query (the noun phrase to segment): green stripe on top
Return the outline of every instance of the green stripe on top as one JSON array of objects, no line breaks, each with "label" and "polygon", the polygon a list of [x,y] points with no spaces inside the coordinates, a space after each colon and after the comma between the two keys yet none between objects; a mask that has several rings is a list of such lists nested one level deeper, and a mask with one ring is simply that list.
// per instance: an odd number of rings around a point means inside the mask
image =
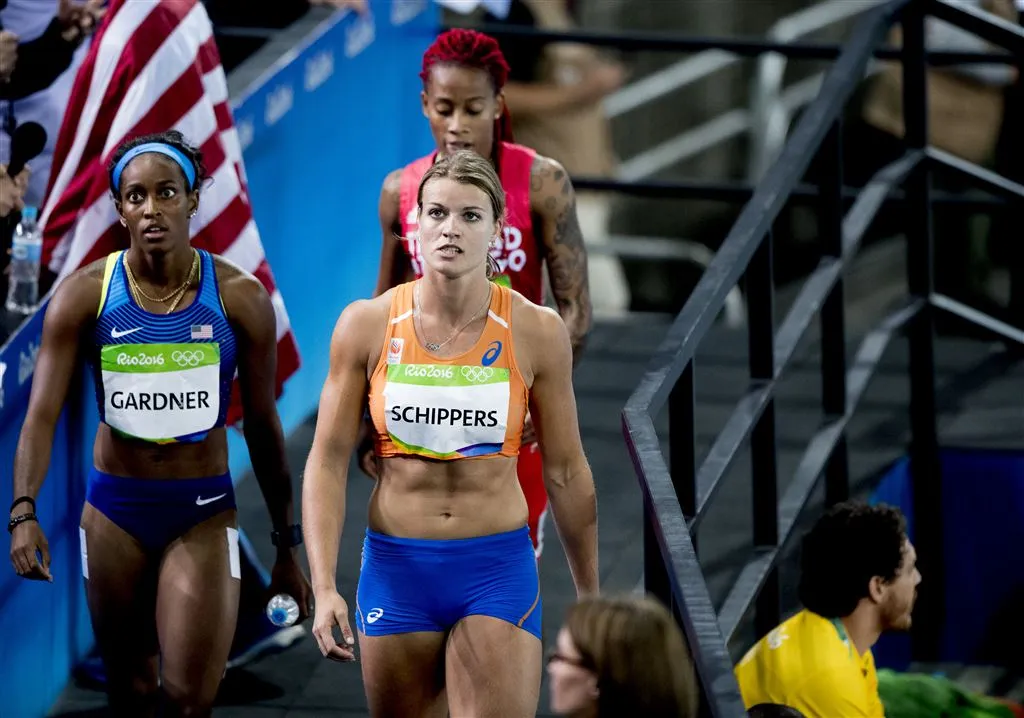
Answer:
[{"label": "green stripe on top", "polygon": [[160,373],[173,372],[220,364],[220,348],[218,343],[197,343],[195,344],[151,344],[129,345],[108,345],[101,348],[101,368],[105,371],[128,373]]},{"label": "green stripe on top", "polygon": [[413,453],[423,455],[431,458],[444,459],[459,457],[461,455],[456,451],[445,453],[440,453],[429,449],[404,442],[393,434],[389,432],[390,438],[399,448],[408,453]]},{"label": "green stripe on top", "polygon": [[463,387],[505,383],[509,382],[509,369],[503,368],[476,366],[456,366],[425,364],[393,364],[388,366],[387,378],[388,382],[426,386],[458,386]]}]

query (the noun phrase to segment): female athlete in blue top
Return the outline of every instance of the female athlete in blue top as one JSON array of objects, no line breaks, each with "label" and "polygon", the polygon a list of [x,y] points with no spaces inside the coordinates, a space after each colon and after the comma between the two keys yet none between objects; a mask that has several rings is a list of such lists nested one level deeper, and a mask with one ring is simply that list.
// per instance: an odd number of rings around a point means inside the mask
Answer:
[{"label": "female athlete in blue top", "polygon": [[275,404],[276,320],[270,298],[260,282],[233,264],[190,245],[189,219],[196,212],[205,175],[200,153],[174,131],[131,140],[119,148],[110,162],[110,185],[118,213],[131,238],[130,248],[83,267],[60,284],[47,310],[27,418],[22,428],[14,466],[15,501],[10,513],[11,560],[20,576],[52,582],[46,538],[35,515],[35,500],[47,471],[55,429],[80,353],[88,358],[93,370],[100,420],[81,524],[83,567],[92,622],[106,670],[110,706],[114,716],[155,716],[161,692],[166,698],[162,715],[208,716],[223,674],[234,632],[239,598],[239,567],[235,503],[224,424],[237,367],[245,414],[244,431],[255,471],[270,510],[278,553],[270,590],[295,595],[306,618],[311,589],[292,555],[301,531],[292,521],[292,484],[285,459],[283,434]]}]

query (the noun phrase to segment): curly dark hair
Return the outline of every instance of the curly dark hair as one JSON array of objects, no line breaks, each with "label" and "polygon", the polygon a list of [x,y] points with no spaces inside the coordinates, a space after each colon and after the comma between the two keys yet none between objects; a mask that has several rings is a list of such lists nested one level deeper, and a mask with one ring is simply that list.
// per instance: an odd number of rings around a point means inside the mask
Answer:
[{"label": "curly dark hair", "polygon": [[826,618],[841,618],[852,614],[861,599],[869,596],[869,583],[877,575],[887,582],[895,579],[904,561],[904,545],[907,538],[905,517],[898,509],[882,504],[871,506],[861,502],[843,502],[835,505],[825,513],[803,539],[799,588],[799,598],[805,608]]},{"label": "curly dark hair", "polygon": [[107,165],[107,171],[110,190],[116,202],[120,201],[119,188],[114,185],[114,169],[123,156],[132,149],[140,145],[153,142],[167,144],[182,152],[192,163],[195,170],[196,180],[192,190],[199,191],[209,176],[203,161],[203,156],[200,149],[190,144],[178,130],[170,130],[163,132],[144,135],[125,140],[116,149]]}]

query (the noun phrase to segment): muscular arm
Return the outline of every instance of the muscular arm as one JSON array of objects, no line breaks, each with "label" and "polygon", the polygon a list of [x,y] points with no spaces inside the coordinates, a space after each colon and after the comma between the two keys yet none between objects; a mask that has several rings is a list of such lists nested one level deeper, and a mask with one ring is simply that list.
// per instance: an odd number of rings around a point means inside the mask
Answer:
[{"label": "muscular arm", "polygon": [[[21,429],[14,462],[13,483],[14,497],[28,496],[37,497],[48,469],[55,427],[63,407],[71,380],[76,368],[82,332],[97,314],[101,292],[102,266],[93,265],[73,274],[58,287],[45,311],[42,339],[34,374],[27,415]],[[22,504],[14,512],[22,513],[28,510],[29,506]]]},{"label": "muscular arm", "polygon": [[314,592],[318,597],[326,592],[336,592],[336,566],[346,507],[346,491],[349,463],[359,435],[363,406],[367,392],[367,366],[370,359],[369,348],[375,340],[374,319],[386,322],[372,301],[357,301],[346,308],[338,320],[331,341],[329,371],[321,393],[314,437],[306,465],[303,486],[304,533]]},{"label": "muscular arm", "polygon": [[559,163],[548,158],[536,157],[531,172],[531,207],[541,222],[541,233],[551,286],[559,312],[569,332],[573,354],[573,364],[578,363],[592,324],[592,309],[590,299],[586,252],[576,210],[575,192],[567,172]]},{"label": "muscular arm", "polygon": [[534,422],[543,460],[543,476],[556,526],[565,551],[578,595],[596,592],[599,587],[596,496],[592,473],[583,451],[572,383],[572,356],[568,333],[561,319],[547,308],[528,308],[537,314],[530,324],[527,344],[531,349],[531,365],[534,370],[534,379],[530,392],[530,411]]},{"label": "muscular arm", "polygon": [[[237,337],[238,372],[244,416],[243,431],[254,472],[268,508],[274,529],[282,531],[294,522],[292,478],[286,460],[284,434],[276,407],[275,382],[277,363],[277,338],[275,313],[269,295],[257,279],[217,257],[221,287],[226,310]],[[292,549],[281,547],[278,554],[290,555]]]},{"label": "muscular arm", "polygon": [[395,170],[386,177],[381,192],[379,203],[379,216],[382,233],[381,254],[377,284],[373,296],[378,296],[393,287],[403,282],[408,272],[407,263],[403,261],[402,249],[397,238],[401,225],[399,214],[401,170]]}]

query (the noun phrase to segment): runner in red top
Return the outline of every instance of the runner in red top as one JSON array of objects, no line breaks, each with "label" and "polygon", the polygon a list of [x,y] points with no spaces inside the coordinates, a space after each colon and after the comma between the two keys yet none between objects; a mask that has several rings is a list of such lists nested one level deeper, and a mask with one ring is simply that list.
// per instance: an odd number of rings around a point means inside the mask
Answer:
[{"label": "runner in red top", "polygon": [[[586,253],[576,213],[575,193],[567,172],[558,162],[512,142],[511,122],[502,91],[510,71],[495,39],[475,31],[455,28],[440,35],[423,56],[421,103],[438,147],[434,152],[390,173],[384,181],[379,206],[383,242],[376,296],[422,272],[415,215],[417,186],[425,171],[440,156],[466,148],[493,159],[506,192],[508,211],[501,244],[491,250],[502,272],[495,281],[506,283],[534,303],[544,303],[543,268],[546,262],[552,296],[573,342],[574,362],[578,360],[592,322]],[[541,456],[528,418],[518,463],[518,477],[529,506],[529,525],[537,556],[541,554],[547,499],[542,477]],[[371,445],[364,444],[360,465],[371,477],[377,474]]]}]

